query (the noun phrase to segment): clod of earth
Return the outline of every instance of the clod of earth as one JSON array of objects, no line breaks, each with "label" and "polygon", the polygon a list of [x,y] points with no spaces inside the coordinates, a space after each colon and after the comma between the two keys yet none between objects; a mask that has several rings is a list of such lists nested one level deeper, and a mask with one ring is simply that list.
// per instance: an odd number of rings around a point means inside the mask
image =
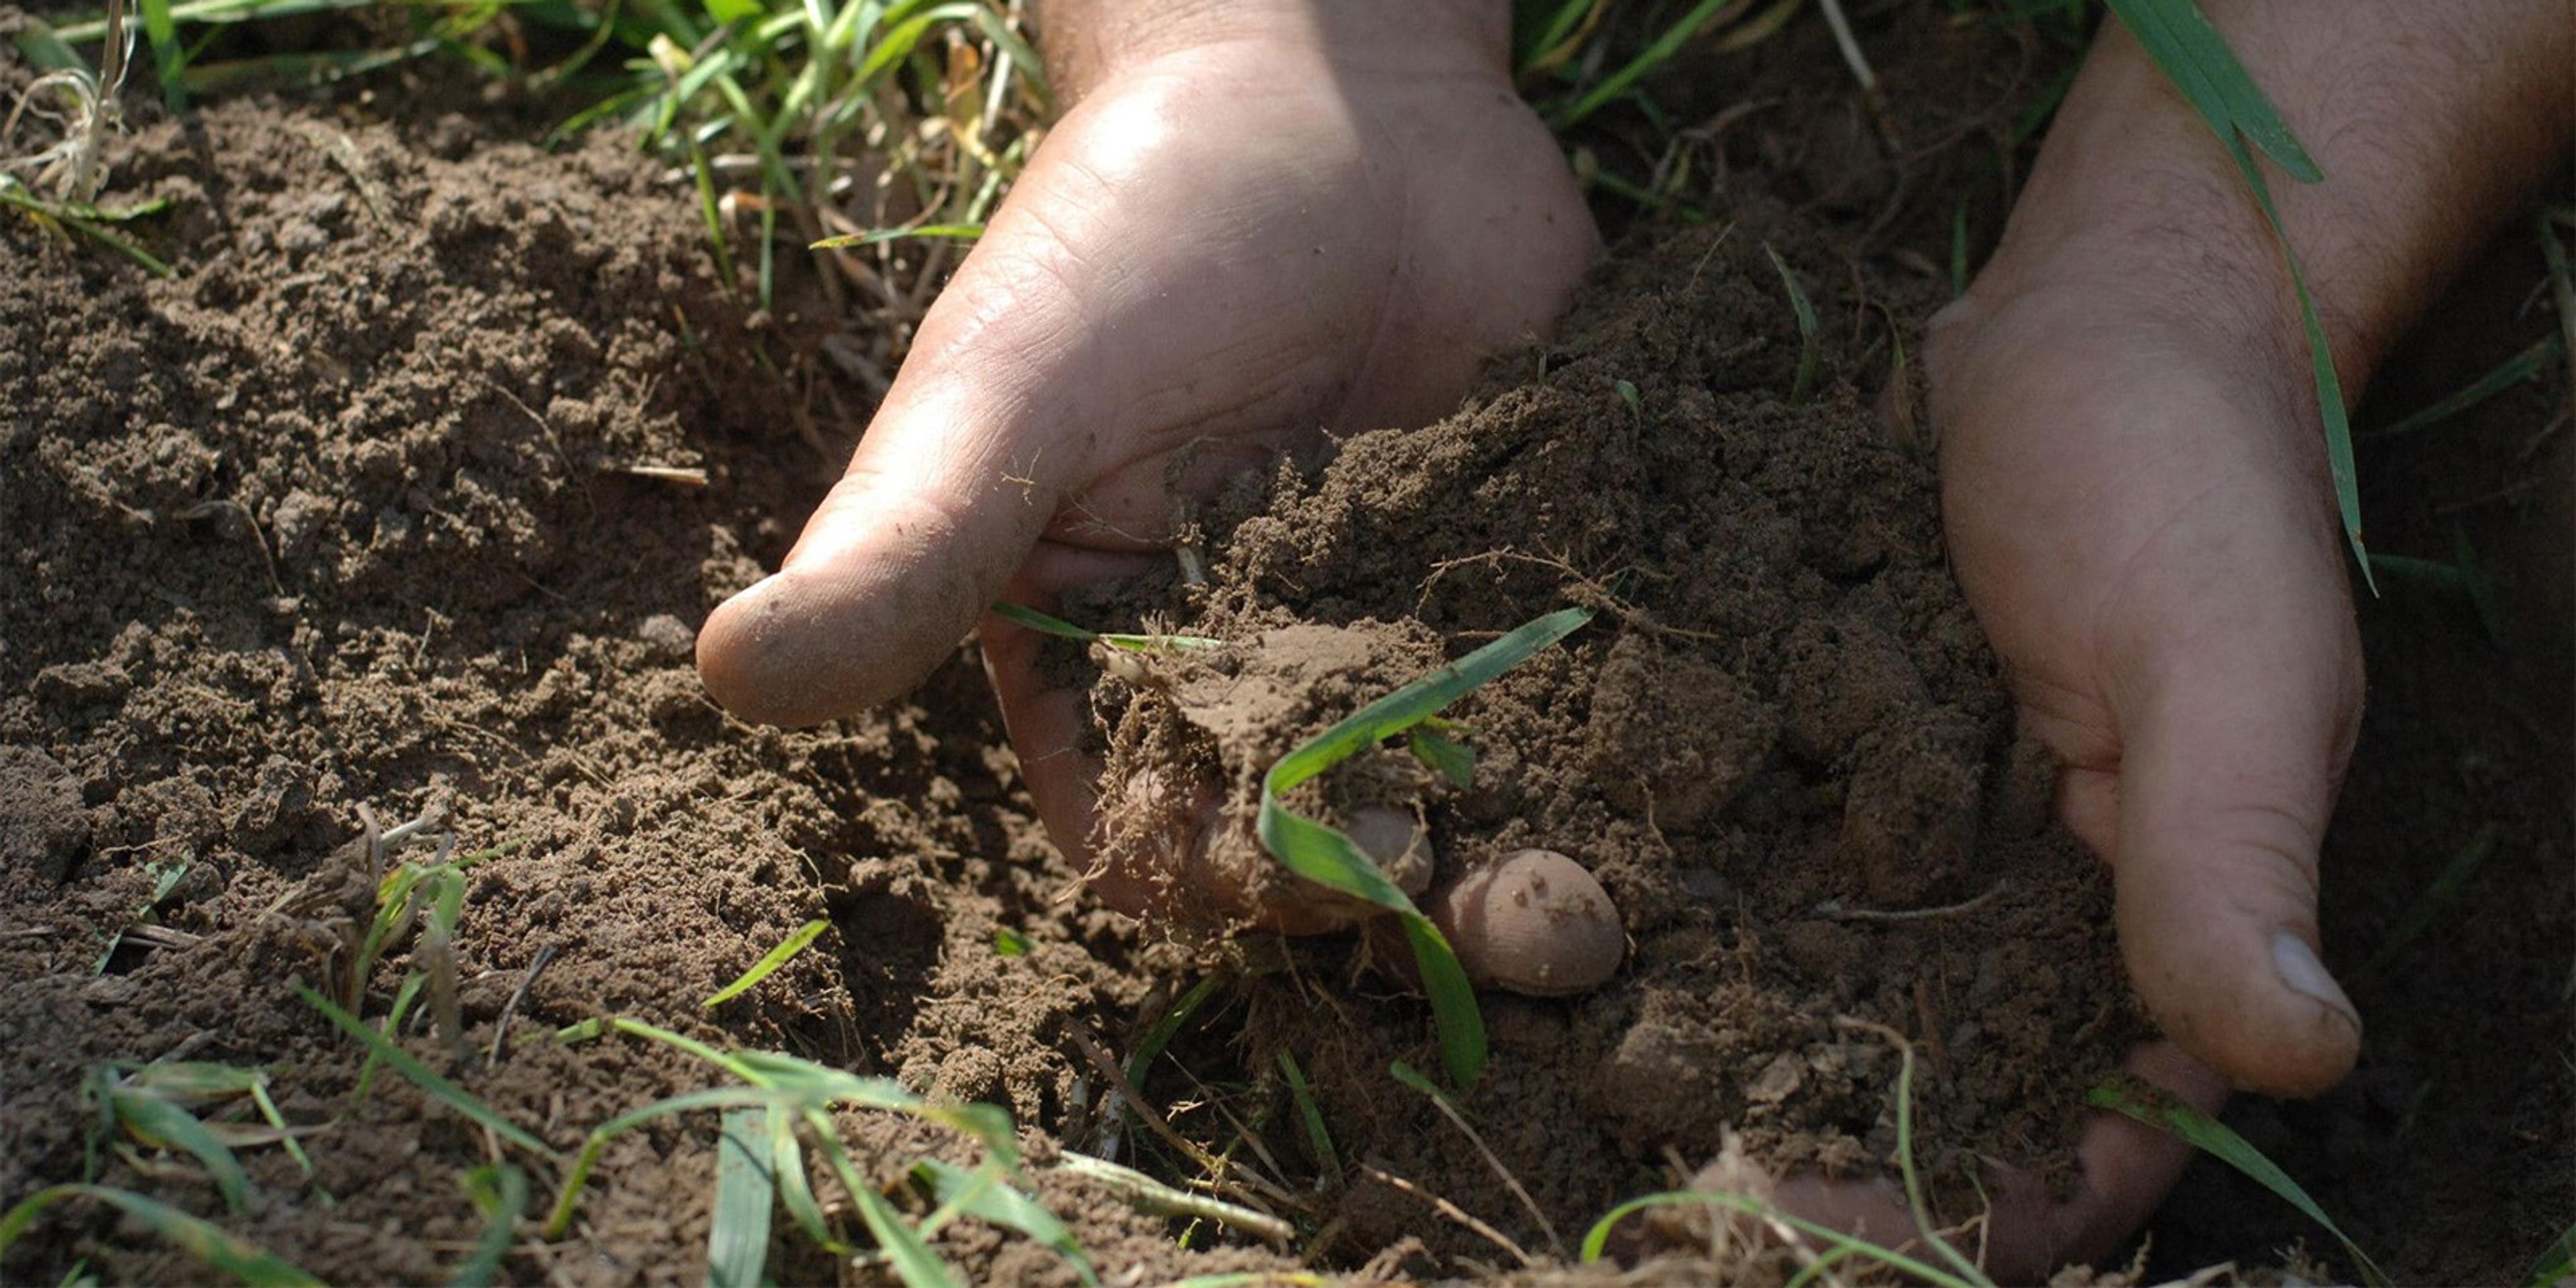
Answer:
[{"label": "clod of earth", "polygon": [[1519,850],[1464,877],[1434,897],[1428,914],[1446,929],[1468,975],[1477,982],[1536,997],[1566,996],[1594,989],[1616,972],[1626,953],[1626,936],[1617,911],[1603,887],[1590,872],[1561,852],[1536,848]]}]

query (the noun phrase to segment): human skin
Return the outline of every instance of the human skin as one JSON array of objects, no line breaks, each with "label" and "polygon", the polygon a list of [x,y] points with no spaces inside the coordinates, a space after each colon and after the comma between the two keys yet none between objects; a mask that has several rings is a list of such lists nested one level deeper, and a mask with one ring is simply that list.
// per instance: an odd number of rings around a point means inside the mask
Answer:
[{"label": "human skin", "polygon": [[[1554,143],[1511,90],[1504,4],[1475,0],[1388,6],[1369,0],[1055,0],[1041,30],[1067,111],[936,306],[852,462],[776,575],[718,608],[700,635],[700,668],[718,700],[751,719],[812,724],[900,695],[937,664],[996,597],[1030,602],[1147,565],[1171,519],[1166,467],[1186,452],[1185,490],[1327,431],[1424,422],[1452,407],[1477,357],[1542,332],[1596,252],[1595,234]],[[2360,712],[2361,665],[2304,344],[2278,251],[2225,155],[2125,33],[2109,23],[2061,109],[2000,247],[1966,298],[1935,320],[1927,358],[1952,553],[1963,586],[2011,673],[2024,722],[2064,758],[2063,817],[2115,870],[2122,946],[2138,991],[2174,1042],[2139,1051],[2131,1068],[2212,1109],[2230,1084],[2296,1094],[2331,1086],[2356,1058],[2360,1020],[2316,959],[2317,848]],[[2572,39],[2562,0],[2426,6],[2395,0],[2206,0],[2204,7],[2329,176],[2313,187],[2272,180],[2355,396],[2395,335],[2569,149]],[[2016,1180],[1998,1193],[1991,1252],[2007,1277],[2101,1253],[2141,1222],[2184,1161],[2170,1139],[2104,1114],[2086,1128],[2082,1186],[2056,1199]],[[1077,697],[1038,682],[1033,635],[986,616],[983,651],[1041,815],[1071,858],[1088,861],[1094,765],[1080,753]],[[1790,1179],[1778,1191],[1791,1206],[1896,1239],[1912,1226],[1886,1188]],[[1291,899],[1254,907],[1192,872],[1178,840],[1169,853],[1191,895],[1286,930],[1332,924]],[[1094,887],[1111,906],[1148,911],[1155,872],[1106,871]]]}]

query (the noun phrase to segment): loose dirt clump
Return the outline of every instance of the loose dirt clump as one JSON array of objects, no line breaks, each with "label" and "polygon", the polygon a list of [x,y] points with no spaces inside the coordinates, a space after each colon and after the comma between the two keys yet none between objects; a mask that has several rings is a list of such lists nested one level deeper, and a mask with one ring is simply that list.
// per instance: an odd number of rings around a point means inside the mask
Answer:
[{"label": "loose dirt clump", "polygon": [[[1751,205],[1735,227],[1684,234],[1614,262],[1552,347],[1499,364],[1460,414],[1428,429],[1348,438],[1324,465],[1245,481],[1212,513],[1206,585],[1122,591],[1122,603],[1231,648],[1151,656],[1144,681],[1106,679],[1093,690],[1114,801],[1136,780],[1195,783],[1222,801],[1217,837],[1242,838],[1267,764],[1365,702],[1569,600],[1600,608],[1595,623],[1452,709],[1478,759],[1471,785],[1453,788],[1398,748],[1369,752],[1302,790],[1325,818],[1388,800],[1423,813],[1446,881],[1528,846],[1559,850],[1591,869],[1619,906],[1634,950],[1608,987],[1564,1002],[1488,997],[1496,1057],[1469,1101],[1497,1154],[1556,1225],[1578,1227],[1621,1197],[1670,1182],[1667,1157],[1694,1169],[1736,1140],[1760,1164],[1852,1176],[1893,1167],[1895,1050],[1845,1017],[1906,1033],[1923,1059],[1916,1152],[1955,1183],[1986,1158],[2062,1176],[2085,1092],[2143,1031],[2111,941],[2107,872],[2048,819],[2051,763],[2017,738],[1998,668],[1946,568],[1931,470],[1868,405],[1892,360],[1877,312],[1825,284],[1854,281],[1829,234]],[[1545,1236],[1469,1143],[1385,1072],[1394,1058],[1432,1068],[1423,1007],[1368,987],[1268,1006],[1258,1041],[1304,1060],[1342,1149],[1419,1179],[1532,1247]],[[1825,392],[1805,407],[1786,400],[1801,341],[1763,243],[1782,245],[1828,319]],[[1353,1247],[1423,1228],[1419,1200],[1381,1191],[1343,1205]],[[1903,316],[1926,308],[1919,291],[1872,282]],[[1308,960],[1328,977],[1348,948],[1327,944]],[[1963,1185],[1952,1218],[1977,1210]]]}]

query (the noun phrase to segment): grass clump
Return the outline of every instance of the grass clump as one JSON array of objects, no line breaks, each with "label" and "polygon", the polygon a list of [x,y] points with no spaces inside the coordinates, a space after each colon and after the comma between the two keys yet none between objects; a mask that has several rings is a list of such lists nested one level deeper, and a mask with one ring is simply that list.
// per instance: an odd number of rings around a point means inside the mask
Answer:
[{"label": "grass clump", "polygon": [[[132,1153],[133,1146],[182,1150],[196,1158],[230,1211],[246,1211],[249,1185],[233,1149],[271,1143],[283,1146],[309,1180],[314,1167],[269,1094],[269,1077],[265,1070],[239,1068],[218,1063],[182,1061],[144,1065],[108,1064],[93,1069],[84,1087],[84,1099],[96,1114],[98,1131],[91,1136],[85,1170],[88,1180],[97,1175],[96,1149],[100,1135],[116,1130],[133,1143],[118,1141],[113,1146],[141,1171],[148,1171]],[[194,1111],[247,1099],[265,1122],[265,1127],[202,1118]]]},{"label": "grass clump", "polygon": [[[544,1238],[560,1238],[569,1227],[581,1193],[606,1146],[620,1135],[658,1119],[701,1110],[726,1110],[717,1206],[722,1247],[730,1271],[756,1283],[759,1269],[747,1251],[756,1203],[764,1248],[769,1207],[759,1194],[774,1195],[809,1239],[836,1254],[850,1249],[833,1231],[811,1188],[805,1156],[808,1138],[852,1202],[880,1257],[908,1288],[949,1288],[960,1283],[954,1270],[928,1246],[928,1240],[957,1216],[972,1215],[1019,1230],[1057,1250],[1088,1282],[1091,1268],[1060,1222],[1008,1183],[1021,1166],[1008,1116],[990,1105],[946,1105],[928,1100],[887,1079],[863,1077],[779,1053],[722,1050],[640,1021],[618,1017],[583,1022],[558,1032],[558,1042],[589,1041],[614,1032],[658,1042],[709,1062],[738,1082],[665,1098],[610,1120],[591,1131],[574,1160],[543,1228]],[[861,1177],[831,1113],[844,1106],[906,1114],[956,1130],[982,1144],[986,1161],[970,1172],[932,1166],[924,1174],[938,1205],[919,1225],[906,1222],[883,1191]],[[728,1189],[723,1169],[736,1168]]]}]

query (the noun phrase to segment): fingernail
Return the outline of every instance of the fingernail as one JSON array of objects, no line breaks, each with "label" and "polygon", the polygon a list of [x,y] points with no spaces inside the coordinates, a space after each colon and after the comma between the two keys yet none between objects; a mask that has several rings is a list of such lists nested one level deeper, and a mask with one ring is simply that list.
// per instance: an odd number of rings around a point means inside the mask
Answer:
[{"label": "fingernail", "polygon": [[2282,982],[2290,989],[2328,1006],[2357,1027],[2359,1022],[2355,1009],[2347,996],[2303,938],[2289,932],[2277,932],[2272,942],[2272,954],[2276,970]]}]

